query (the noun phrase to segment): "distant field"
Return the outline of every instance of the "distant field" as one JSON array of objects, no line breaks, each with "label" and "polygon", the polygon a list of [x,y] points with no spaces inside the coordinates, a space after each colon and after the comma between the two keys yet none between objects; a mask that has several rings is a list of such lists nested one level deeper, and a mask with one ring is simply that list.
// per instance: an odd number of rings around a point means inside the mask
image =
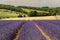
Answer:
[{"label": "distant field", "polygon": [[21,8],[23,10],[27,12],[35,11],[45,13],[50,13],[46,11],[35,10],[31,9]]},{"label": "distant field", "polygon": [[37,11],[39,14],[39,12],[42,13],[49,13],[49,12],[36,10],[30,9],[20,8],[24,11],[28,13],[18,12],[20,13],[13,11],[4,9],[0,9],[0,19],[7,18],[18,18],[19,14],[22,15],[23,18],[25,14],[26,18],[28,15],[26,15],[32,11]]},{"label": "distant field", "polygon": [[60,20],[60,16],[55,17],[57,16],[47,16],[45,17],[30,17],[18,18],[12,18],[0,19],[1,20]]},{"label": "distant field", "polygon": [[0,18],[9,18],[13,17],[13,18],[18,16],[18,14],[16,12],[8,10],[0,9]]},{"label": "distant field", "polygon": [[[50,13],[46,11],[35,10],[31,9],[20,8],[24,11],[27,12],[29,12],[27,13],[21,12],[17,12],[9,10],[4,9],[0,9],[0,19],[3,20],[57,20],[55,19],[59,20],[60,19],[60,15],[54,16],[44,16],[40,17],[42,16],[38,17],[28,17],[28,15],[26,14],[30,13],[32,11],[37,11],[39,13],[44,13],[42,14],[46,13]],[[21,17],[19,17],[18,19],[19,14],[23,16]],[[24,16],[25,14],[25,18]]]},{"label": "distant field", "polygon": [[[0,19],[13,18],[14,19],[14,18],[17,18],[20,19],[21,17],[22,19],[27,19],[28,18],[28,19],[31,19],[32,16],[32,19],[35,19],[37,16],[40,21],[42,19],[43,20],[43,19],[60,19],[60,16],[55,17],[56,15],[60,15],[60,7],[56,7],[56,8],[50,8],[50,7],[13,6],[13,5],[0,4]],[[53,17],[50,17],[50,16],[53,16]],[[23,18],[24,16],[25,18]],[[45,17],[46,16],[46,17]],[[34,17],[34,18],[33,17]],[[48,17],[48,18],[47,18]]]},{"label": "distant field", "polygon": [[60,15],[58,15],[57,14],[56,19],[60,19]]}]

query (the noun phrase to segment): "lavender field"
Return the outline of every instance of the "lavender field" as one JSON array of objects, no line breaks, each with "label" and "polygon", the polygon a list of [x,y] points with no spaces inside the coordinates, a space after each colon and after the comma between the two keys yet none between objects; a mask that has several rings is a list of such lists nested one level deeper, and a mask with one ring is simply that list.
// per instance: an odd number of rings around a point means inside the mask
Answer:
[{"label": "lavender field", "polygon": [[0,40],[60,40],[60,20],[26,20],[28,21],[22,20],[0,20]]}]

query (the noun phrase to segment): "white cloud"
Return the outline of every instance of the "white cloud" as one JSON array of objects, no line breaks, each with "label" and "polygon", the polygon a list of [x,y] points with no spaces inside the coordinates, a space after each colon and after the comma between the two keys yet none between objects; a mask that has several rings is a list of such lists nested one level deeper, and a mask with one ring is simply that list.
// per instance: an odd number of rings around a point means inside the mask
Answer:
[{"label": "white cloud", "polygon": [[39,6],[37,7],[42,6],[50,6],[54,7],[55,5],[55,7],[60,6],[60,0],[0,0],[0,4],[9,4],[14,5],[18,5],[31,6]]}]

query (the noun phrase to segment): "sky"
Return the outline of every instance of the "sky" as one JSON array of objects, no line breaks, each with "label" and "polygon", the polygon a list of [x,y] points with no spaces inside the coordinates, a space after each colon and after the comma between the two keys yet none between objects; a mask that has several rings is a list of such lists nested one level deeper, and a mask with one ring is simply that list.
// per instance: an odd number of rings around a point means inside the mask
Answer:
[{"label": "sky", "polygon": [[18,6],[27,6],[40,7],[44,6],[55,7],[60,7],[60,0],[0,0],[0,4],[5,4]]}]

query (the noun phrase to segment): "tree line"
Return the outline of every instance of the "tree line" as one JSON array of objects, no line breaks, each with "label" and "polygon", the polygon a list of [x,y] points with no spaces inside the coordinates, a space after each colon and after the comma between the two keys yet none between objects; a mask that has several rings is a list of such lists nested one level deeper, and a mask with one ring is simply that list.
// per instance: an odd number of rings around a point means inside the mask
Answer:
[{"label": "tree line", "polygon": [[[52,16],[56,15],[60,15],[60,7],[53,8],[47,7],[36,7],[24,6],[14,6],[10,5],[0,4],[0,9],[4,9],[13,11],[18,12],[22,12],[28,15],[29,16],[51,16],[54,15]],[[45,11],[50,13],[40,13],[36,11],[32,11],[29,13],[28,13],[25,11],[20,8],[32,9],[35,10]],[[21,16],[20,14],[19,17]]]}]

